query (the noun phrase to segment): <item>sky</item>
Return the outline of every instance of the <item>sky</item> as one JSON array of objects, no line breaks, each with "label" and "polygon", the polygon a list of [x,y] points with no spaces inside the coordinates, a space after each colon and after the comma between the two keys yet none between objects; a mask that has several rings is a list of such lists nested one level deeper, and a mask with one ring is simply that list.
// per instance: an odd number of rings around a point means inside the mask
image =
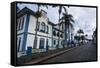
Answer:
[{"label": "sky", "polygon": [[[63,7],[67,7],[66,8],[68,12],[68,14],[72,14],[73,16],[73,18],[75,22],[73,25],[74,25],[74,30],[75,28],[74,32],[76,35],[77,31],[77,30],[82,29],[84,32],[84,34],[87,34],[89,39],[92,39],[92,35],[94,30],[95,30],[96,26],[96,8],[86,7],[82,7],[70,6],[69,8],[66,6]],[[46,11],[47,12],[47,16],[51,22],[55,23],[56,25],[58,22],[59,17],[58,10],[60,8],[56,7],[52,8],[52,7],[48,5],[48,9],[45,7],[41,6],[40,11],[42,9]],[[37,4],[17,4],[17,6],[21,9],[25,7],[27,7],[34,11],[37,11]],[[64,12],[64,9],[62,9],[62,12]],[[61,16],[62,18],[62,13]]]}]

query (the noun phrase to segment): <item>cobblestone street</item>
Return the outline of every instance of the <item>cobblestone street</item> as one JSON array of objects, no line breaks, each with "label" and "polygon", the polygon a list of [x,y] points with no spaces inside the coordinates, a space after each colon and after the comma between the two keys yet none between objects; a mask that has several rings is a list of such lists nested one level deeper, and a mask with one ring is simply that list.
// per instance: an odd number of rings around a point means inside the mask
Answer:
[{"label": "cobblestone street", "polygon": [[69,62],[80,61],[78,62],[83,61],[93,61],[91,60],[95,61],[97,56],[95,55],[97,55],[96,52],[96,45],[93,45],[92,42],[88,42],[87,44],[83,45],[82,45],[79,47],[77,47],[69,51],[65,52],[65,53],[55,57],[42,62],[40,63],[54,63],[65,62]]}]

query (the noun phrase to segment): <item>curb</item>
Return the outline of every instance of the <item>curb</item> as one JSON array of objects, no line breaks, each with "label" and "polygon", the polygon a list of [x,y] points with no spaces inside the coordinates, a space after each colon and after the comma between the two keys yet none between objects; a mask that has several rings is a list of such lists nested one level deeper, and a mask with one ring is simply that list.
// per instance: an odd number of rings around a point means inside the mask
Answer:
[{"label": "curb", "polygon": [[36,64],[46,60],[56,56],[62,54],[75,48],[77,47],[73,47],[73,48],[68,49],[54,54],[50,55],[47,56],[42,58],[41,60],[41,58],[37,60],[25,63],[23,64]]}]

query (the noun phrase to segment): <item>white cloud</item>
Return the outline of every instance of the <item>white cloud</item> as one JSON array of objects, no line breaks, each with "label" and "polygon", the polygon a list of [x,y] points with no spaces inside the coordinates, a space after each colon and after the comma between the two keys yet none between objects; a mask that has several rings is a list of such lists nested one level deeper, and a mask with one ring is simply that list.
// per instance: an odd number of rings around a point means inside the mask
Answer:
[{"label": "white cloud", "polygon": [[[96,25],[96,8],[80,7],[70,7],[69,12],[69,13],[73,15],[75,20],[75,27],[77,28],[84,29],[82,30],[86,33],[84,34],[88,34],[90,39],[91,38],[92,38],[91,34],[92,36],[94,29],[95,31]],[[77,30],[78,29],[74,30],[77,31]]]},{"label": "white cloud", "polygon": [[[89,35],[89,38],[93,37],[91,36],[96,27],[96,8],[93,8],[89,7],[91,8],[87,7],[76,7],[70,6],[70,8],[69,8],[66,6],[68,13],[73,15],[75,22],[74,26],[75,30],[75,34],[78,29],[83,29],[84,33]],[[58,23],[58,15],[59,17],[58,12],[58,7],[54,8],[53,8],[49,6],[47,10],[45,7],[41,7],[41,9],[44,9],[47,13],[47,15],[50,21],[52,21],[54,23]],[[21,9],[26,6],[34,11],[38,10],[37,9],[37,5],[35,4],[36,5],[32,4],[18,4],[18,7]],[[64,10],[63,11],[64,13]]]}]

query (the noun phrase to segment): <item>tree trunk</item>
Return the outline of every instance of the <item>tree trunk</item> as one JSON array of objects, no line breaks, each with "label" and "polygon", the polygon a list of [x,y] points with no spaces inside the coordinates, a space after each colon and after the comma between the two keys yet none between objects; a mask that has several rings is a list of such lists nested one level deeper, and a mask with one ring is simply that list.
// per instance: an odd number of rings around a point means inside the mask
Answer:
[{"label": "tree trunk", "polygon": [[[38,16],[37,19],[36,24],[35,35],[33,48],[36,49],[37,47],[37,30],[38,20]],[[40,6],[38,4],[38,8],[37,12],[39,12]]]},{"label": "tree trunk", "polygon": [[[59,41],[60,43],[60,34],[59,32],[58,41],[58,49],[60,46]],[[59,14],[59,24],[60,22],[60,12]],[[59,31],[60,29],[60,23],[59,25]]]},{"label": "tree trunk", "polygon": [[67,45],[67,24],[65,24],[65,45]]}]

